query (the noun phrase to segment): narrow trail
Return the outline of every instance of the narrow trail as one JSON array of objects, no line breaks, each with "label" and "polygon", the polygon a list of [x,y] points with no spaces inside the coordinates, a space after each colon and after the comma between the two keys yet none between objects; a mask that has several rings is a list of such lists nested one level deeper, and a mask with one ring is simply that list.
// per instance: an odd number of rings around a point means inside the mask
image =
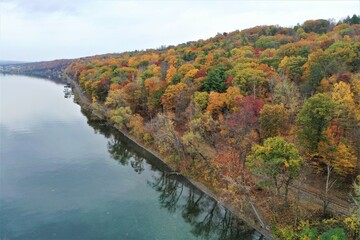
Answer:
[{"label": "narrow trail", "polygon": [[[322,192],[309,190],[309,187],[304,187],[297,184],[295,184],[290,187],[290,189],[294,194],[296,197],[296,194],[300,193],[299,197],[303,200],[310,201],[308,202],[314,203],[320,206],[322,206],[323,202],[322,198],[323,198]],[[328,209],[335,213],[339,213],[338,214],[347,216],[352,214],[351,213],[352,205],[348,202],[341,199],[333,195],[331,195],[327,198],[329,199],[329,204]]]},{"label": "narrow trail", "polygon": [[[321,190],[317,189],[313,186],[306,183],[303,183],[296,181],[289,186],[289,190],[295,198],[298,196],[301,202],[311,204],[312,206],[317,205],[321,210],[323,206],[323,194]],[[348,216],[352,214],[353,205],[349,202],[342,199],[331,193],[328,198],[329,203],[328,208],[331,212],[339,214],[344,216]],[[259,181],[263,181],[267,179],[263,176],[253,176]]]}]

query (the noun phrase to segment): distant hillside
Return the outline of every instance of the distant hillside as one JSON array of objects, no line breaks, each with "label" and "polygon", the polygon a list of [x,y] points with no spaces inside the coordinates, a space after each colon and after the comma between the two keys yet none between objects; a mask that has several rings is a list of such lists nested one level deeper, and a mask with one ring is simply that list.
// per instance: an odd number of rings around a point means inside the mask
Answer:
[{"label": "distant hillside", "polygon": [[17,61],[4,60],[0,60],[0,66],[5,65],[20,64],[26,63],[27,62]]},{"label": "distant hillside", "polygon": [[58,60],[39,62],[22,63],[20,62],[8,62],[1,65],[0,72],[14,74],[21,74],[34,76],[47,78],[51,78],[59,81],[63,80],[63,72],[66,67],[68,67],[72,60],[61,59],[63,60]]}]

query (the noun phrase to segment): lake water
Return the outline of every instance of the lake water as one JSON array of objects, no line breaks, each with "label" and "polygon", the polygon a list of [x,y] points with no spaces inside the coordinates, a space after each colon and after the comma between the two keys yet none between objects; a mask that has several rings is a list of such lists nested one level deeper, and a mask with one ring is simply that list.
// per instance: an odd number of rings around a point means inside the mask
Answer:
[{"label": "lake water", "polygon": [[136,240],[169,239],[260,239],[261,235],[203,193],[193,187],[183,178],[168,174],[166,166],[101,123],[91,121],[82,113],[80,108],[72,99],[64,97],[64,86],[49,80],[22,76],[0,75],[0,112],[1,116],[0,131],[0,239],[47,239],[79,240],[102,239],[132,239]]}]

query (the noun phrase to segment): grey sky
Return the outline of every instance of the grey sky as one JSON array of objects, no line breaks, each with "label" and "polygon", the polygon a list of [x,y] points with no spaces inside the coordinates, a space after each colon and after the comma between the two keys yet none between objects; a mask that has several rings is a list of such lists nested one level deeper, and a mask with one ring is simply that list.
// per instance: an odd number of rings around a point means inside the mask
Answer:
[{"label": "grey sky", "polygon": [[172,45],[193,40],[204,39],[214,36],[218,32],[227,32],[260,25],[278,24],[282,26],[293,26],[306,20],[322,18],[326,19],[333,18],[337,20],[348,15],[359,14],[360,10],[360,1],[289,1],[186,1],[149,1],[83,0],[0,0],[0,59],[5,60],[35,61],[65,58],[73,58],[98,54],[118,52],[137,49],[156,48],[162,45]]}]

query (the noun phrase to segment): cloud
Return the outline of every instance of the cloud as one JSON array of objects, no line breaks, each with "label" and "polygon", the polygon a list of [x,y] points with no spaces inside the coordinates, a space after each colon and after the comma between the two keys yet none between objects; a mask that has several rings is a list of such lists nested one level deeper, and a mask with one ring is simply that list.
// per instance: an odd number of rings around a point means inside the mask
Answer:
[{"label": "cloud", "polygon": [[17,0],[13,1],[3,0],[0,4],[0,59],[15,60],[49,60],[59,58],[72,58],[97,54],[117,52],[139,49],[156,48],[162,45],[172,45],[193,40],[204,39],[214,36],[218,32],[227,32],[259,25],[278,24],[282,26],[293,26],[308,19],[329,18],[339,18],[354,14],[354,9],[359,9],[359,3],[354,1],[283,1],[136,1],[64,0],[60,1],[50,0]]},{"label": "cloud", "polygon": [[72,1],[70,0],[50,0],[46,1],[42,0],[14,0],[16,1],[8,0],[3,1],[6,2],[11,2],[15,4],[18,11],[21,11],[26,14],[40,14],[38,13],[49,14],[59,12],[61,12],[67,14],[77,14],[78,10],[89,1],[81,0]]}]

